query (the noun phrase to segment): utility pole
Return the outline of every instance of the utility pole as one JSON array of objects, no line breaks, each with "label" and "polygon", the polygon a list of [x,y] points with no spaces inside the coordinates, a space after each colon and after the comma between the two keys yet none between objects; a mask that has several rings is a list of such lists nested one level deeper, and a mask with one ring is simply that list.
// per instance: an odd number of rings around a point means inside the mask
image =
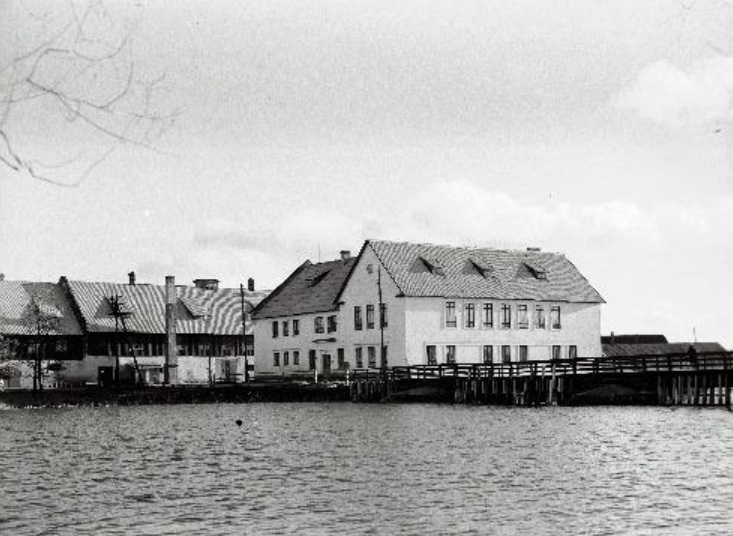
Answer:
[{"label": "utility pole", "polygon": [[244,286],[241,282],[240,285],[241,309],[242,317],[243,342],[245,378],[245,382],[248,383],[249,382],[248,361],[248,347],[246,329],[246,318],[245,299],[245,295]]},{"label": "utility pole", "polygon": [[386,368],[385,358],[384,337],[384,308],[382,291],[381,278],[381,265],[378,269],[377,286],[378,286],[379,312],[380,340],[380,365],[382,368]]}]

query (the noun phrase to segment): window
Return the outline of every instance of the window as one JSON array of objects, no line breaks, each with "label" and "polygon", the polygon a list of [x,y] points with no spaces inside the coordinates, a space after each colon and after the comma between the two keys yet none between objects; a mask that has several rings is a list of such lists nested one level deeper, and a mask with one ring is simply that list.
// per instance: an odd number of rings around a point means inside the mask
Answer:
[{"label": "window", "polygon": [[67,340],[58,340],[56,341],[55,342],[55,353],[59,354],[66,353],[68,350]]},{"label": "window", "polygon": [[536,310],[535,327],[538,329],[546,329],[546,320],[544,307],[541,305],[537,305]]},{"label": "window", "polygon": [[370,304],[366,306],[366,315],[367,329],[374,329],[374,304]]},{"label": "window", "polygon": [[314,329],[315,333],[324,333],[323,316],[319,316],[314,318]]},{"label": "window", "polygon": [[465,305],[465,328],[475,328],[475,303],[469,303]]},{"label": "window", "polygon": [[455,363],[456,361],[456,346],[454,345],[447,345],[446,348],[446,363],[451,364]]},{"label": "window", "polygon": [[493,359],[493,346],[488,345],[484,345],[483,348],[483,363],[488,364],[492,363]]},{"label": "window", "polygon": [[483,313],[482,323],[484,328],[493,328],[493,304],[489,303],[483,303]]},{"label": "window", "polygon": [[327,317],[327,329],[328,333],[332,333],[337,331],[337,318],[335,315],[331,315]]},{"label": "window", "polygon": [[345,369],[345,360],[344,349],[342,348],[338,348],[337,351],[337,357],[338,369],[341,370]]},{"label": "window", "polygon": [[517,321],[519,329],[528,329],[529,327],[528,309],[527,305],[519,305],[518,308]]},{"label": "window", "polygon": [[502,355],[502,363],[510,363],[511,361],[511,346],[507,345],[503,345],[501,349]]},{"label": "window", "polygon": [[371,368],[376,368],[376,354],[375,347],[371,346],[367,348],[368,358],[368,367]]},{"label": "window", "polygon": [[362,310],[361,306],[355,306],[354,309],[354,329],[358,331],[363,329],[363,325]]},{"label": "window", "polygon": [[280,353],[278,352],[274,352],[273,357],[273,366],[278,367],[280,366]]},{"label": "window", "polygon": [[297,319],[293,319],[292,324],[292,332],[293,336],[295,336],[299,335],[299,320]]},{"label": "window", "polygon": [[386,345],[382,346],[381,367],[385,369],[388,365],[388,348]]},{"label": "window", "polygon": [[450,301],[446,302],[445,309],[445,323],[446,327],[453,328],[457,327],[457,323],[455,303],[456,302]]},{"label": "window", "polygon": [[551,308],[551,325],[552,329],[561,329],[561,321],[560,306],[555,306]]},{"label": "window", "polygon": [[283,366],[289,366],[289,351],[285,351],[283,354]]},{"label": "window", "polygon": [[501,327],[504,329],[511,329],[511,306],[508,304],[502,304],[501,311],[502,316],[502,320]]},{"label": "window", "polygon": [[568,359],[577,359],[577,346],[575,345],[570,345],[568,351]]},{"label": "window", "polygon": [[272,336],[273,338],[277,338],[278,336],[278,327],[279,325],[277,321],[273,321],[272,324]]},{"label": "window", "polygon": [[309,370],[315,370],[316,368],[316,351],[314,350],[309,350]]},{"label": "window", "polygon": [[282,322],[282,335],[285,337],[289,336],[289,323],[287,320]]},{"label": "window", "polygon": [[552,348],[552,358],[553,360],[557,360],[561,359],[561,346],[557,345],[553,345]]},{"label": "window", "polygon": [[388,324],[387,305],[383,303],[381,304],[380,305],[380,324],[382,328],[384,328],[388,327]]},{"label": "window", "polygon": [[435,365],[437,364],[436,353],[436,346],[434,345],[427,345],[426,347],[427,359],[427,364],[430,365]]},{"label": "window", "polygon": [[363,348],[361,347],[356,347],[355,351],[356,357],[356,367],[359,368],[363,368]]},{"label": "window", "polygon": [[295,350],[297,351],[293,351],[293,365],[295,366],[299,366],[299,351]]},{"label": "window", "polygon": [[519,346],[519,361],[522,362],[527,362],[528,360],[528,346],[524,345],[520,345],[522,346]]}]

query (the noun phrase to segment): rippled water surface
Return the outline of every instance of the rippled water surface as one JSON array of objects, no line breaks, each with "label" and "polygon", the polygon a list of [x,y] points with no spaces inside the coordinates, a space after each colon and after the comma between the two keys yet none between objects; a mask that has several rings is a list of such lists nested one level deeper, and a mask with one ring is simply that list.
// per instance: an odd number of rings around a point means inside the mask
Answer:
[{"label": "rippled water surface", "polygon": [[644,408],[566,408],[520,409],[426,405],[362,405],[333,403],[171,406],[0,411],[0,534],[172,534],[177,533],[248,534],[413,534],[436,533],[527,534],[733,534],[733,413],[719,410]]}]

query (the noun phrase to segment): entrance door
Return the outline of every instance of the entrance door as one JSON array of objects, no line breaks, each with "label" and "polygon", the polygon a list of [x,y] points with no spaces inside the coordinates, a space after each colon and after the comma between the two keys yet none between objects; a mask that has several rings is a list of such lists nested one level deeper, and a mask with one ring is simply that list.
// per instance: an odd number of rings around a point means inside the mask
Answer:
[{"label": "entrance door", "polygon": [[326,375],[330,374],[331,368],[331,355],[329,354],[323,354],[322,358],[323,360],[323,374]]},{"label": "entrance door", "polygon": [[98,383],[100,386],[107,387],[111,386],[113,383],[113,367],[98,367]]}]

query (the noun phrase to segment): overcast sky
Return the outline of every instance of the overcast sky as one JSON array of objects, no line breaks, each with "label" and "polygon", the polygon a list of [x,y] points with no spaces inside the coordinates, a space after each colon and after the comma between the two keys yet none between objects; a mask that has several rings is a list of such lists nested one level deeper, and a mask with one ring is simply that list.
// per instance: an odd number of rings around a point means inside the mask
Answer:
[{"label": "overcast sky", "polygon": [[[664,333],[673,341],[707,340],[733,347],[733,276],[733,199],[731,97],[733,82],[733,9],[720,2],[518,1],[270,1],[111,3],[109,17],[129,34],[136,72],[152,79],[163,73],[161,108],[181,110],[174,126],[154,142],[155,152],[129,144],[116,150],[76,188],[58,188],[0,168],[0,268],[8,279],[57,280],[60,275],[86,280],[123,281],[132,269],[141,281],[161,283],[168,273],[185,283],[196,277],[216,277],[232,287],[252,276],[262,288],[273,288],[301,262],[334,259],[342,248],[357,252],[365,237],[519,249],[532,246],[565,253],[606,299],[602,315],[603,333]],[[99,138],[48,118],[49,108],[28,106],[9,119],[8,126],[22,135],[22,148],[40,156],[83,155],[101,143]],[[39,42],[64,15],[57,6],[0,0],[0,61],[4,62]]]}]

